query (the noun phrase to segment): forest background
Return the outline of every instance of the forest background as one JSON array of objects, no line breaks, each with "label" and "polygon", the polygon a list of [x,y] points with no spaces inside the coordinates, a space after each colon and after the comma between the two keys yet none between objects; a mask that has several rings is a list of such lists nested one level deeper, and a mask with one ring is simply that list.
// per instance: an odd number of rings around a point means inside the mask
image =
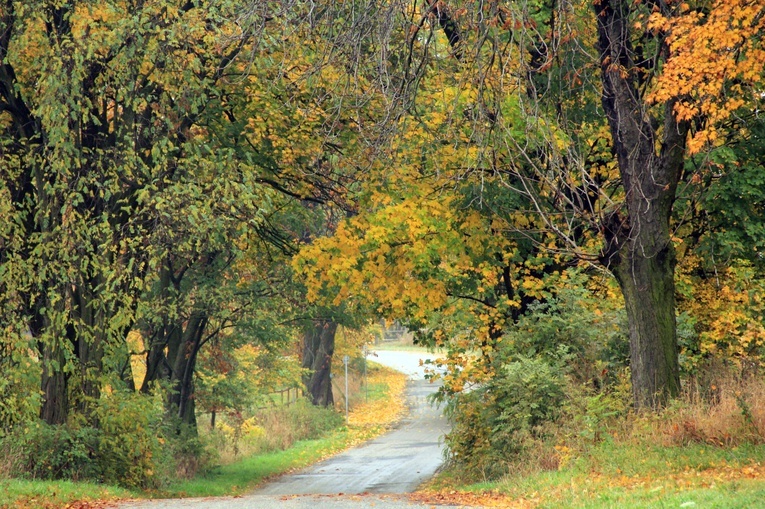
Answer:
[{"label": "forest background", "polygon": [[446,349],[443,391],[455,428],[447,439],[452,463],[478,478],[503,475],[532,453],[541,468],[560,468],[575,449],[613,437],[614,423],[637,422],[640,415],[673,415],[668,423],[650,425],[672,443],[760,444],[765,430],[761,363],[763,352],[763,251],[765,244],[763,80],[765,8],[761,1],[531,0],[500,2],[303,2],[126,0],[6,1],[0,7],[0,301],[2,305],[0,431],[2,446],[22,451],[7,469],[13,475],[78,477],[152,487],[205,452],[198,435],[197,413],[231,415],[253,406],[256,397],[291,384],[303,384],[313,404],[332,407],[331,361],[337,330],[360,330],[379,318],[404,322],[421,344]]}]

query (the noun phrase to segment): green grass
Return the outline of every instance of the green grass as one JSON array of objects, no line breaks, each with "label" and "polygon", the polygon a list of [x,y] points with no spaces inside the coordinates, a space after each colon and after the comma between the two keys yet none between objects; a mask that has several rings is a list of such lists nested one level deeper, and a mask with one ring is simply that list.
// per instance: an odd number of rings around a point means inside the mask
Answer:
[{"label": "green grass", "polygon": [[744,508],[765,507],[765,469],[760,465],[765,457],[765,446],[746,446],[727,448],[698,445],[668,447],[646,444],[620,443],[605,441],[555,471],[526,472],[508,476],[500,481],[463,485],[453,473],[445,472],[433,485],[436,489],[470,492],[476,494],[498,492],[507,496],[509,506],[512,501],[524,500],[522,507],[587,509],[626,508]]},{"label": "green grass", "polygon": [[179,481],[153,495],[164,497],[199,497],[237,495],[250,491],[265,479],[295,469],[302,468],[344,448],[348,444],[349,436],[347,428],[343,427],[324,438],[300,441],[287,450],[250,457],[231,464],[217,467],[207,474],[188,481]]},{"label": "green grass", "polygon": [[13,479],[1,479],[0,484],[0,508],[46,508],[61,507],[74,501],[93,500],[109,500],[131,498],[136,497],[137,493],[121,488],[96,484],[67,481],[40,481]]}]

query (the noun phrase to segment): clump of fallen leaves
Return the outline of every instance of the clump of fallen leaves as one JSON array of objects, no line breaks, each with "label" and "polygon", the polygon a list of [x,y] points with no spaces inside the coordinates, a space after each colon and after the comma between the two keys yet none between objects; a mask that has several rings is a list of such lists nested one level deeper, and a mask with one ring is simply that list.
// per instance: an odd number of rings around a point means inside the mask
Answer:
[{"label": "clump of fallen leaves", "polygon": [[426,490],[409,495],[410,500],[423,504],[468,506],[489,507],[499,507],[509,509],[531,509],[536,507],[540,502],[539,497],[533,494],[529,497],[514,498],[508,495],[495,490],[483,492],[467,492],[455,490],[450,490],[428,491]]},{"label": "clump of fallen leaves", "polygon": [[0,505],[0,509],[94,509],[106,509],[114,506],[116,500],[112,499],[96,500],[81,500],[64,503],[56,498],[24,497],[9,503]]},{"label": "clump of fallen leaves", "polygon": [[403,373],[389,369],[378,369],[369,375],[368,384],[384,384],[389,388],[385,397],[356,405],[349,414],[349,425],[353,427],[379,427],[386,428],[401,418],[406,411],[404,392],[406,387],[407,377]]}]

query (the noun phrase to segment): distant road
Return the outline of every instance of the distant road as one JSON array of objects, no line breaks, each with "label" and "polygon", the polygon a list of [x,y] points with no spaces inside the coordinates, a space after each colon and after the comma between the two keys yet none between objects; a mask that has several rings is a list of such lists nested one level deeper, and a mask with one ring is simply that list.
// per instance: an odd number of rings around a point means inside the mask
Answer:
[{"label": "distant road", "polygon": [[437,390],[437,386],[424,380],[424,372],[419,363],[424,354],[404,351],[378,351],[370,359],[408,374],[411,378],[407,391],[409,414],[394,430],[361,446],[347,451],[315,465],[301,472],[280,478],[262,488],[256,493],[279,495],[311,494],[408,493],[413,491],[423,482],[433,476],[442,463],[443,458],[442,437],[449,427],[440,410],[435,408],[427,401],[427,397]]}]

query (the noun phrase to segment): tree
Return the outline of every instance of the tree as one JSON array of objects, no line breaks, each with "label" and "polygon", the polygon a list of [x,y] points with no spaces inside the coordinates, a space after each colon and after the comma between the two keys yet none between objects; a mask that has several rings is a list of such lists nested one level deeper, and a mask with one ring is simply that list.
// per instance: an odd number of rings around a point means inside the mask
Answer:
[{"label": "tree", "polygon": [[[222,301],[221,283],[249,245],[263,241],[281,245],[286,237],[268,218],[288,200],[325,200],[336,186],[332,166],[322,160],[325,138],[312,136],[327,118],[313,113],[322,107],[304,100],[301,109],[283,98],[293,93],[296,75],[284,72],[281,48],[259,43],[267,23],[272,32],[290,34],[310,16],[305,6],[276,4],[246,9],[246,2],[224,1],[211,5],[185,1],[107,2],[74,1],[56,4],[7,0],[0,8],[0,159],[0,193],[3,197],[0,263],[3,267],[2,301],[8,326],[2,340],[19,349],[32,337],[37,346],[42,367],[42,418],[52,424],[64,424],[72,410],[89,415],[103,385],[133,384],[125,336],[138,323],[154,342],[147,345],[151,382],[164,367],[171,387],[168,399],[184,421],[193,422],[193,376],[197,351],[216,331],[229,327],[238,314]],[[312,69],[303,62],[293,62],[298,69]],[[252,65],[260,56],[268,65]]]},{"label": "tree", "polygon": [[[546,251],[554,263],[578,263],[605,268],[616,277],[624,297],[629,321],[632,381],[636,407],[656,408],[680,391],[675,313],[675,235],[684,218],[672,214],[681,181],[692,178],[687,172],[689,138],[695,143],[703,125],[719,125],[724,105],[740,107],[748,92],[740,83],[760,76],[761,6],[748,1],[732,7],[714,2],[707,25],[684,3],[623,1],[559,2],[550,0],[478,5],[466,2],[408,11],[407,44],[395,62],[406,62],[398,77],[409,95],[400,96],[400,115],[388,117],[388,161],[400,161],[396,173],[373,168],[364,218],[351,218],[352,227],[337,229],[338,243],[328,246],[316,267],[327,291],[335,280],[338,299],[351,293],[346,282],[365,281],[363,292],[396,288],[383,301],[410,317],[432,312],[447,297],[451,291],[433,268],[451,267],[446,257],[464,253],[456,245],[480,238],[500,260]],[[459,218],[475,208],[485,217],[493,238],[451,228],[455,218],[437,225],[438,213],[428,209],[422,235],[406,236],[420,229],[418,214],[410,212],[430,206],[430,192]],[[728,90],[731,97],[719,101],[703,88],[702,106],[689,112],[688,97],[677,95],[673,75],[684,78],[682,90],[693,90],[705,76],[721,80],[712,90]],[[514,320],[512,313],[501,313],[487,320],[479,344],[490,344],[501,336],[502,323]],[[692,78],[688,68],[699,59],[678,56],[687,51],[710,62],[718,53],[731,58]],[[484,282],[504,280],[505,268],[501,263],[487,274]],[[396,207],[410,222],[409,233],[391,218]],[[432,277],[433,294],[407,282]],[[458,244],[448,245],[444,233],[457,231]],[[463,266],[463,272],[487,266],[473,260]],[[484,293],[463,296],[491,304]],[[517,252],[520,238],[536,247]],[[522,282],[516,266],[508,265],[509,275]],[[503,213],[500,204],[513,203],[514,212]],[[531,235],[529,231],[541,229],[547,233]],[[321,253],[308,254],[319,261]],[[484,290],[497,284],[480,284]],[[594,59],[589,47],[598,49]]]},{"label": "tree", "polygon": [[318,406],[333,407],[334,403],[332,388],[331,372],[332,358],[334,351],[335,336],[338,326],[337,322],[329,320],[316,319],[307,324],[304,329],[302,354],[302,365],[305,370],[304,383],[313,404]]},{"label": "tree", "polygon": [[642,74],[646,65],[658,65],[666,48],[660,39],[650,59],[633,50],[632,21],[634,7],[631,2],[596,2],[595,9],[598,27],[602,88],[602,104],[610,125],[612,142],[618,164],[625,196],[624,212],[616,211],[607,218],[603,227],[605,245],[602,256],[604,265],[614,273],[623,292],[630,328],[631,369],[634,399],[638,407],[657,407],[679,393],[680,387],[675,316],[675,296],[674,271],[676,259],[670,233],[670,218],[684,164],[684,154],[689,125],[686,121],[679,121],[674,114],[674,100],[664,103],[658,112],[650,112],[641,89]]}]

